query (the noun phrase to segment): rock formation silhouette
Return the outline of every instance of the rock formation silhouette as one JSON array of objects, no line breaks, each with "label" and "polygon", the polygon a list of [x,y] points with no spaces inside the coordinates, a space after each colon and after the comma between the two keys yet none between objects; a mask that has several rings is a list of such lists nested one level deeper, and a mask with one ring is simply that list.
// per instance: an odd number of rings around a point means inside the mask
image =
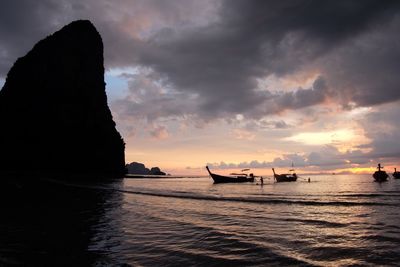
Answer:
[{"label": "rock formation silhouette", "polygon": [[166,173],[161,171],[159,167],[152,167],[150,171],[150,174],[153,175],[166,175]]},{"label": "rock formation silhouette", "polygon": [[126,169],[128,174],[132,174],[149,175],[166,175],[166,173],[161,171],[159,167],[153,167],[150,169],[146,168],[144,164],[142,163],[134,162],[130,162],[132,163],[126,164]]},{"label": "rock formation silhouette", "polygon": [[101,37],[91,22],[86,20],[81,20],[73,22],[46,38],[38,42],[28,54],[18,59],[8,73],[5,84],[0,92],[0,171],[21,171],[43,173],[95,173],[116,176],[122,175],[125,170],[124,150],[125,146],[123,139],[116,129],[107,101],[105,90],[103,56],[103,45]]}]

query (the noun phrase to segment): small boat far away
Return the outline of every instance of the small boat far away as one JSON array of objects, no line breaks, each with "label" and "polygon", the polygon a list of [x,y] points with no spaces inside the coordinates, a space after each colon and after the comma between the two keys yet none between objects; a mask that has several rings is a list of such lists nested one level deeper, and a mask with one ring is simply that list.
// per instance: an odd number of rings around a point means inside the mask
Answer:
[{"label": "small boat far away", "polygon": [[394,170],[395,170],[393,174],[392,174],[395,179],[400,179],[400,171],[399,173],[395,167]]},{"label": "small boat far away", "polygon": [[206,166],[206,168],[208,172],[214,181],[214,183],[237,183],[250,182],[254,182],[254,175],[252,174],[251,173],[248,177],[247,174],[235,174],[235,176],[224,176],[213,173],[210,171],[208,166]]},{"label": "small boat far away", "polygon": [[278,182],[293,182],[297,180],[297,175],[294,171],[294,169],[292,169],[291,168],[290,173],[286,174],[276,174],[274,168],[272,168],[273,174],[274,172],[274,177],[277,183]]},{"label": "small boat far away", "polygon": [[376,182],[382,182],[387,181],[388,175],[385,171],[382,171],[383,167],[379,162],[378,164],[378,168],[377,166],[378,171],[377,171],[373,174],[373,178],[374,178]]}]

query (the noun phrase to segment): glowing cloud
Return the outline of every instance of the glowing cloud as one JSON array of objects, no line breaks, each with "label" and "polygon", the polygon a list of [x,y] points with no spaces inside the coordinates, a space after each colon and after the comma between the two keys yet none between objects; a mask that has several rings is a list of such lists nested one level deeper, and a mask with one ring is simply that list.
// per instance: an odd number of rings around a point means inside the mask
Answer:
[{"label": "glowing cloud", "polygon": [[341,130],[332,131],[324,132],[305,132],[294,135],[290,137],[285,138],[284,140],[302,143],[308,145],[314,145],[335,144],[341,142],[349,141],[356,138],[356,136],[352,130],[343,129]]}]

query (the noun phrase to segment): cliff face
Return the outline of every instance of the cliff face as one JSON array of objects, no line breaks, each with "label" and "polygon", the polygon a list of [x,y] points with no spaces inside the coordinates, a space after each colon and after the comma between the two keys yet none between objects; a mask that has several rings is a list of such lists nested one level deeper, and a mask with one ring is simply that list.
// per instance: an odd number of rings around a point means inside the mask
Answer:
[{"label": "cliff face", "polygon": [[0,170],[75,173],[96,173],[116,175],[123,173],[125,165],[124,154],[124,142],[117,130],[107,103],[105,90],[103,56],[103,46],[101,37],[93,25],[88,21],[74,21],[57,32],[38,42],[26,56],[19,58],[9,72],[3,88],[0,92]]}]

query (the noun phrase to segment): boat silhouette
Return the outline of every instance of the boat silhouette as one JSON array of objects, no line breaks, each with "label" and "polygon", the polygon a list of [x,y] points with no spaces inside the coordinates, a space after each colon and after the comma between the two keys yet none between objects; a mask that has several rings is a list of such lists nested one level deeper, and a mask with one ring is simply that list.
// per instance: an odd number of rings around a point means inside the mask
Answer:
[{"label": "boat silhouette", "polygon": [[208,166],[206,166],[206,168],[209,174],[214,181],[214,183],[237,183],[250,182],[254,182],[254,175],[251,173],[248,177],[248,175],[244,173],[242,174],[235,174],[235,176],[225,176],[216,174],[211,172]]},{"label": "boat silhouette", "polygon": [[395,170],[393,174],[392,174],[395,179],[400,179],[400,171],[399,173],[395,167],[394,170]]},{"label": "boat silhouette", "polygon": [[377,171],[373,174],[373,178],[374,178],[376,182],[382,182],[387,181],[388,177],[388,174],[384,171],[382,171],[383,167],[379,162],[378,164],[378,168],[377,166],[378,171]]},{"label": "boat silhouette", "polygon": [[297,175],[294,171],[294,169],[292,169],[291,168],[290,173],[284,174],[277,174],[276,175],[274,167],[272,169],[276,182],[293,182],[297,180]]}]

